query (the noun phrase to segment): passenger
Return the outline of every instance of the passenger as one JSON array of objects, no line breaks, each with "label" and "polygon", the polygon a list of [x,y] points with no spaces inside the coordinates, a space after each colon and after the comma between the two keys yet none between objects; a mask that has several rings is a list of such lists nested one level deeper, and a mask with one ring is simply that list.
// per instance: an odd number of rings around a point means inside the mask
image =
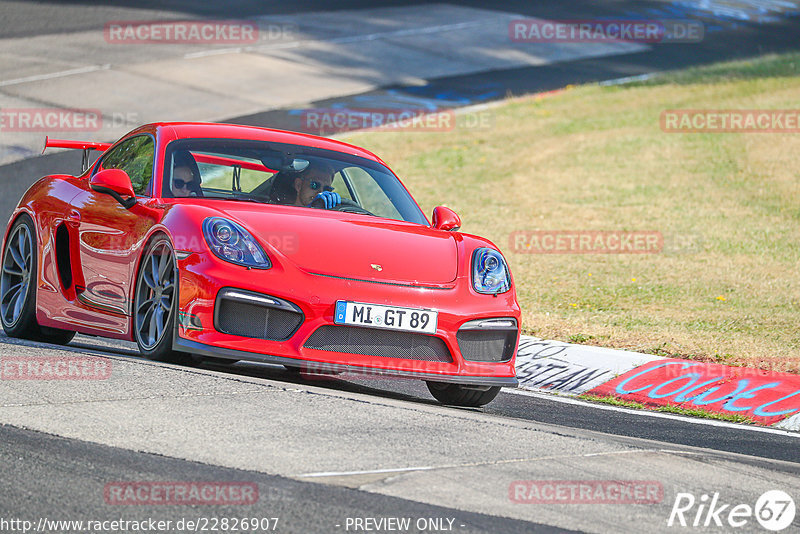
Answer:
[{"label": "passenger", "polygon": [[173,170],[171,178],[171,191],[174,197],[184,197],[203,196],[201,186],[202,182],[198,166],[193,156],[187,151],[177,151],[173,157]]}]

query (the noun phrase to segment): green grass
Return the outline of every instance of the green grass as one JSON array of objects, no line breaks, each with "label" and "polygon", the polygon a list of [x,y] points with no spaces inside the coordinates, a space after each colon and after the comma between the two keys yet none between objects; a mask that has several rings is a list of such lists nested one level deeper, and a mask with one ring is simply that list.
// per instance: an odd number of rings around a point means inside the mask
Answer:
[{"label": "green grass", "polygon": [[730,422],[746,424],[758,424],[756,421],[749,417],[736,414],[728,414],[712,412],[700,409],[690,409],[669,405],[667,406],[662,406],[655,409],[657,412],[677,414],[716,420],[726,421]]},{"label": "green grass", "polygon": [[[668,73],[647,82],[608,87],[595,84],[571,88],[552,96],[514,99],[483,113],[492,113],[492,128],[457,128],[450,132],[376,132],[353,134],[347,140],[376,152],[397,172],[429,215],[436,205],[447,205],[462,215],[462,231],[488,237],[504,252],[514,275],[525,333],[547,338],[588,343],[671,356],[760,367],[766,362],[785,371],[800,372],[800,197],[800,134],[691,134],[662,132],[659,117],[667,109],[798,109],[800,54],[788,54]],[[664,238],[664,251],[657,254],[525,254],[513,250],[512,232],[537,230],[660,231]]]},{"label": "green grass", "polygon": [[613,396],[600,396],[588,394],[582,394],[577,397],[586,401],[633,409],[642,409],[665,413],[669,413],[688,416],[745,424],[759,424],[755,420],[749,417],[736,414],[717,413],[701,409],[692,409],[671,405],[661,406],[652,408],[638,402],[626,400]]},{"label": "green grass", "polygon": [[800,53],[790,53],[781,55],[770,55],[752,59],[721,63],[716,65],[697,67],[676,71],[669,71],[644,81],[632,82],[630,86],[638,85],[643,86],[648,86],[670,84],[705,84],[739,80],[760,79],[776,77],[800,77]]},{"label": "green grass", "polygon": [[595,338],[595,336],[589,335],[578,334],[574,334],[569,336],[568,341],[572,343],[580,344],[589,342]]},{"label": "green grass", "polygon": [[579,399],[588,401],[633,409],[644,409],[645,405],[637,402],[624,400],[613,396],[599,396],[586,394],[578,395]]}]

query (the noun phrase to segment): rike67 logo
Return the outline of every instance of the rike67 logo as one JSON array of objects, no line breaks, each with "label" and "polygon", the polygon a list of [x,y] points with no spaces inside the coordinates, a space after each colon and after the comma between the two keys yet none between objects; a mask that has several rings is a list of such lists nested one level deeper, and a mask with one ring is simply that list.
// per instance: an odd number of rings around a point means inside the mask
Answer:
[{"label": "rike67 logo", "polygon": [[742,503],[735,505],[721,501],[718,491],[712,495],[702,494],[698,500],[692,493],[677,493],[668,521],[667,526],[694,527],[706,527],[739,528],[751,525],[754,518],[765,529],[775,532],[781,531],[790,526],[796,516],[796,506],[791,496],[782,490],[771,490],[762,494],[753,505]]}]

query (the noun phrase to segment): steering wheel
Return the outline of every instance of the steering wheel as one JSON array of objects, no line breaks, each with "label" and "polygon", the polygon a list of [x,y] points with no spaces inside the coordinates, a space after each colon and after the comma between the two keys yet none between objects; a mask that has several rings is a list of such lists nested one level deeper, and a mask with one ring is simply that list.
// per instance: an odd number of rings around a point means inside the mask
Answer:
[{"label": "steering wheel", "polygon": [[[349,199],[342,198],[341,203],[338,205],[329,209],[335,211],[339,211],[348,213],[363,214],[375,216],[373,213],[365,209],[355,202]],[[316,198],[310,205],[311,207],[324,209],[324,201],[320,198]]]}]

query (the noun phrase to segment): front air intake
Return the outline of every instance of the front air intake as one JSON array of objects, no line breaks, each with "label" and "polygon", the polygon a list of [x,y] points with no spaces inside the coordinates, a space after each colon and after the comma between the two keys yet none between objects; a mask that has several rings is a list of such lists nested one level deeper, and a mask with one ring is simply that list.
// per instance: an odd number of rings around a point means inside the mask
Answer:
[{"label": "front air intake", "polygon": [[219,294],[215,305],[214,324],[217,331],[231,335],[275,341],[284,341],[289,339],[297,330],[302,323],[304,318],[302,311],[295,305],[281,299],[248,291],[229,289],[223,289]]},{"label": "front air intake", "polygon": [[347,326],[329,325],[318,328],[309,338],[303,346],[314,349],[389,358],[435,362],[452,363],[452,357],[444,341],[437,337],[423,334]]},{"label": "front air intake", "polygon": [[456,336],[462,356],[465,360],[476,362],[506,362],[512,359],[518,335],[517,324],[515,318],[503,318],[501,319],[485,319],[466,322],[458,331]]}]

